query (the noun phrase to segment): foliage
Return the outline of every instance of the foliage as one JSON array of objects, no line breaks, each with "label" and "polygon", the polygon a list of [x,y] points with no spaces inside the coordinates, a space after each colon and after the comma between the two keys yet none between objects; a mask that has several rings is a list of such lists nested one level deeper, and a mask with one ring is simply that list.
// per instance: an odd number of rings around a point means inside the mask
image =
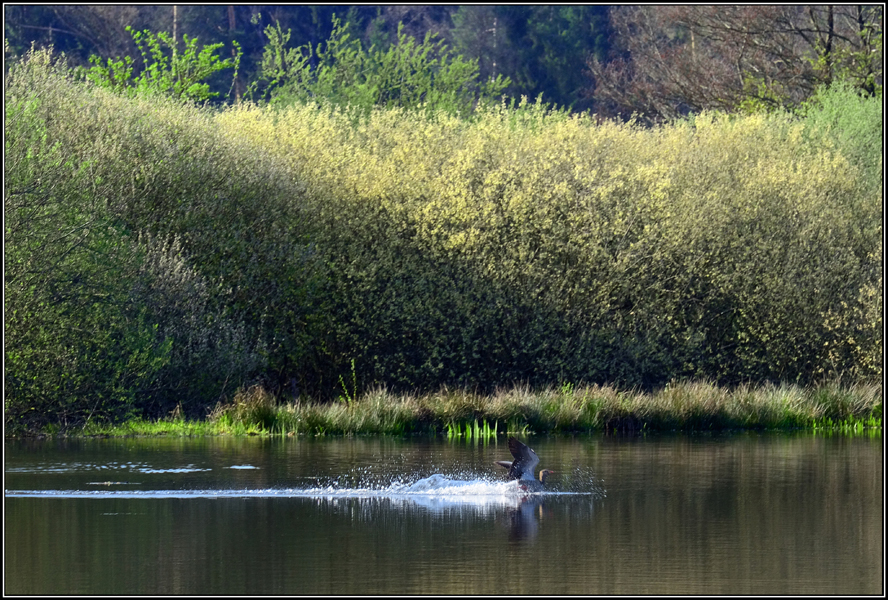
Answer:
[{"label": "foliage", "polygon": [[857,174],[858,191],[845,197],[845,213],[859,223],[857,231],[845,234],[870,240],[869,247],[861,246],[858,251],[865,259],[864,263],[870,272],[853,301],[845,300],[823,313],[824,326],[832,333],[824,343],[827,359],[835,371],[842,372],[847,368],[838,365],[857,365],[857,369],[881,376],[883,356],[883,247],[882,242],[883,210],[876,202],[862,200],[866,198],[881,198],[884,184],[882,147],[883,113],[882,92],[878,90],[875,96],[867,97],[848,82],[835,82],[821,88],[798,111],[806,126],[805,133],[813,148],[826,147],[846,157]]},{"label": "foliage", "polygon": [[[209,84],[203,81],[215,73],[230,68],[234,68],[234,79],[236,79],[242,53],[237,42],[233,43],[238,52],[232,59],[221,60],[213,53],[225,45],[220,43],[205,46],[198,53],[197,38],[189,38],[186,33],[183,37],[185,51],[178,54],[175,41],[167,32],[160,32],[156,35],[147,30],[140,32],[127,27],[142,56],[144,68],[138,76],[133,78],[134,61],[130,56],[114,59],[108,58],[104,64],[100,56],[92,55],[89,60],[94,66],[84,72],[86,78],[100,86],[120,93],[137,94],[167,94],[177,98],[184,98],[196,101],[204,101],[219,96],[218,92],[210,92]],[[172,50],[171,56],[167,56],[162,45]]]},{"label": "foliage", "polygon": [[306,186],[318,248],[327,266],[335,344],[329,345],[343,377],[352,358],[362,385],[384,384],[400,390],[433,388],[440,385],[485,389],[522,381],[535,385],[567,380],[655,387],[676,376],[710,377],[722,384],[755,381],[808,382],[831,376],[878,377],[881,340],[876,300],[881,264],[880,200],[862,187],[863,172],[822,136],[786,114],[729,117],[705,113],[694,120],[647,131],[634,125],[602,124],[525,103],[519,109],[482,105],[472,123],[441,115],[420,119],[400,110],[375,110],[357,126],[350,111],[309,106],[274,112],[244,106],[219,115],[220,127],[279,156]]},{"label": "foliage", "polygon": [[478,98],[493,97],[510,83],[501,77],[479,84],[477,61],[465,61],[459,56],[453,57],[442,41],[435,42],[430,32],[420,45],[399,26],[397,43],[383,51],[374,47],[365,52],[360,41],[352,38],[348,32],[348,24],[343,25],[334,15],[332,32],[322,51],[320,43],[314,50],[310,44],[293,49],[286,48],[291,32],[284,33],[279,24],[265,29],[269,40],[262,62],[260,79],[267,82],[266,94],[278,105],[295,101],[326,100],[341,106],[351,105],[368,109],[374,106],[440,109],[468,115]]},{"label": "foliage", "polygon": [[126,98],[74,80],[64,66],[53,62],[48,51],[36,51],[10,67],[6,80],[6,335],[7,343],[6,398],[8,425],[34,427],[53,421],[69,428],[91,417],[118,418],[130,411],[159,416],[180,405],[187,415],[204,415],[208,404],[229,395],[252,377],[262,375],[268,383],[297,376],[293,368],[306,354],[315,317],[307,312],[313,284],[313,253],[300,232],[300,187],[267,155],[217,133],[209,110],[196,108],[190,102],[159,96]]},{"label": "foliage", "polygon": [[25,93],[15,84],[28,83],[36,87],[66,75],[65,65],[51,65],[48,53],[39,52],[31,56],[32,75],[47,77],[42,82],[28,76],[27,69],[12,67],[6,90],[4,190],[5,202],[5,402],[7,430],[38,429],[52,419],[67,427],[95,417],[128,417],[145,390],[155,384],[159,373],[169,361],[170,342],[159,336],[144,307],[129,294],[131,280],[139,268],[141,256],[104,205],[93,193],[98,182],[91,176],[92,161],[75,161],[52,132],[47,106],[58,100],[49,94]]},{"label": "foliage", "polygon": [[826,137],[834,147],[860,170],[864,176],[862,181],[872,193],[881,193],[883,182],[882,132],[883,126],[883,101],[881,87],[872,96],[866,95],[848,81],[837,81],[828,86],[821,86],[796,112],[804,118],[810,139],[815,143],[822,137]]},{"label": "foliage", "polygon": [[652,130],[549,110],[543,103],[480,104],[470,121],[448,112],[306,103],[283,108],[243,104],[218,111],[160,95],[126,97],[76,79],[46,51],[36,51],[10,66],[6,79],[6,408],[9,428],[74,427],[99,417],[162,416],[174,409],[193,416],[257,381],[277,395],[333,399],[346,393],[337,410],[348,416],[358,392],[383,385],[395,391],[441,388],[484,391],[524,383],[539,389],[564,381],[654,389],[675,378],[707,378],[721,385],[773,381],[805,384],[838,378],[862,381],[882,377],[882,280],[881,163],[870,154],[872,136],[847,137],[844,130],[873,128],[881,112],[842,87],[825,90],[804,114],[701,115]]}]

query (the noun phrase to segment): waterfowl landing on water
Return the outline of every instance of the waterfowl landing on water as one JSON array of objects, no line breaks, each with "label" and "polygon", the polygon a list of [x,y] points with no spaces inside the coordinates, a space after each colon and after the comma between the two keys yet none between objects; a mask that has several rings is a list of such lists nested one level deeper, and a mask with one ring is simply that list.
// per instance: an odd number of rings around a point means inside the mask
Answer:
[{"label": "waterfowl landing on water", "polygon": [[508,442],[509,449],[514,458],[514,461],[494,461],[500,466],[509,469],[509,478],[518,480],[518,484],[524,491],[536,492],[544,490],[547,476],[555,471],[544,469],[539,472],[539,480],[534,475],[534,469],[539,463],[539,458],[533,450],[513,437],[509,437]]}]

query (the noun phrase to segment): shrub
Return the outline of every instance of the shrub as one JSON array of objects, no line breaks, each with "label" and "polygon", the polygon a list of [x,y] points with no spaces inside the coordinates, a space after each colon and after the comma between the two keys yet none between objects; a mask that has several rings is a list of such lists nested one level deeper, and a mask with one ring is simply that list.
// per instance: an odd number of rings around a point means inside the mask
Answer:
[{"label": "shrub", "polygon": [[[233,58],[221,60],[213,53],[225,44],[214,44],[197,50],[197,38],[184,37],[184,51],[177,54],[175,40],[166,32],[153,33],[148,30],[141,32],[127,26],[142,56],[144,67],[138,76],[133,77],[134,61],[131,57],[108,58],[103,62],[102,58],[94,55],[89,58],[94,67],[83,71],[85,78],[104,88],[130,95],[143,94],[159,94],[196,101],[204,101],[219,96],[218,92],[210,92],[210,86],[203,81],[218,72],[230,68],[234,68],[233,85],[236,78],[242,53],[237,42],[233,43],[238,52]],[[171,56],[165,55],[162,45],[172,50]]]},{"label": "shrub", "polygon": [[[565,380],[655,386],[680,376],[709,377],[721,383],[763,380],[803,382],[850,372],[871,376],[873,350],[881,347],[874,335],[873,307],[861,303],[877,288],[881,257],[873,251],[881,235],[878,202],[860,189],[860,172],[835,148],[810,146],[806,125],[783,115],[722,116],[704,113],[691,123],[653,129],[610,123],[600,125],[525,103],[517,109],[483,105],[470,123],[439,113],[421,118],[400,110],[374,110],[364,119],[346,110],[314,105],[273,112],[243,105],[218,115],[219,126],[277,155],[306,186],[317,246],[326,264],[340,370],[353,358],[362,382],[406,388],[451,385],[489,387],[523,381],[536,385]],[[867,341],[857,351],[835,325],[838,315]]]},{"label": "shrub", "polygon": [[[169,362],[170,344],[157,333],[143,306],[128,293],[143,257],[102,202],[89,192],[94,182],[89,175],[90,162],[74,161],[55,137],[46,107],[53,102],[52,94],[25,94],[11,82],[24,73],[14,66],[7,81],[5,167],[5,386],[7,431],[38,429],[53,422],[65,427],[79,425],[93,417],[125,417],[137,410],[137,402],[156,381],[159,371]],[[52,64],[47,53],[31,54],[36,77],[30,79],[33,85],[65,82],[65,65]]]},{"label": "shrub", "polygon": [[208,403],[231,395],[240,384],[266,367],[264,340],[252,340],[244,322],[230,317],[231,310],[225,305],[232,295],[231,290],[214,286],[191,265],[178,237],[167,240],[146,233],[140,236],[138,243],[144,254],[144,259],[131,293],[144,307],[152,322],[157,324],[157,335],[171,344],[169,363],[159,373],[157,382],[144,402],[144,412],[153,415],[164,415],[178,407],[193,416],[203,416]]},{"label": "shrub", "polygon": [[422,107],[430,111],[441,110],[468,115],[477,99],[496,97],[511,81],[501,76],[486,82],[478,82],[479,70],[477,60],[465,60],[460,56],[453,56],[442,41],[434,41],[434,34],[428,33],[421,44],[403,32],[403,25],[399,22],[397,42],[385,51],[372,47],[366,52],[358,39],[350,39],[348,24],[343,25],[334,15],[332,32],[322,51],[320,43],[315,50],[310,43],[295,49],[286,49],[291,32],[284,33],[278,24],[267,27],[265,32],[269,39],[260,67],[260,77],[253,89],[262,81],[266,87],[265,93],[276,105],[285,105],[293,102],[326,101],[337,105],[359,107],[368,110],[373,106],[414,108]]},{"label": "shrub", "polygon": [[870,193],[881,194],[883,182],[883,102],[881,85],[876,94],[868,97],[860,94],[858,89],[846,82],[838,82],[820,88],[798,111],[806,125],[806,132],[812,144],[830,144],[862,172],[861,181]]},{"label": "shrub", "polygon": [[[313,252],[300,228],[300,186],[270,157],[216,131],[209,109],[161,96],[126,98],[75,81],[63,64],[53,62],[49,52],[39,51],[12,65],[6,79],[6,158],[7,228],[7,314],[6,335],[19,361],[7,375],[7,402],[46,417],[53,402],[92,402],[105,386],[117,390],[116,378],[129,377],[121,396],[132,409],[154,415],[180,404],[192,415],[253,377],[298,379],[296,368],[307,354],[317,318],[310,313],[315,275]],[[24,381],[35,378],[51,381],[72,351],[79,357],[94,352],[93,368],[103,373],[80,377],[83,387],[54,385],[54,399],[39,400]],[[33,331],[32,323],[40,323],[44,333],[69,328],[74,341],[61,337],[51,345]],[[64,319],[92,324],[93,329],[70,328]],[[138,375],[124,375],[131,362]],[[147,366],[127,357],[136,353]],[[35,264],[43,280],[34,280]],[[64,283],[68,292],[52,292]]]}]

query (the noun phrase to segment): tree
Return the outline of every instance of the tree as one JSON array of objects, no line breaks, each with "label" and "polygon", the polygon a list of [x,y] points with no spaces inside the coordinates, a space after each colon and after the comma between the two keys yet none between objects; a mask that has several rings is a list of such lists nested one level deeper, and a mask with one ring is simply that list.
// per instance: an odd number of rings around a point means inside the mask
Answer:
[{"label": "tree", "polygon": [[482,5],[461,6],[452,16],[454,27],[449,33],[455,48],[465,55],[478,59],[481,78],[497,77],[507,60],[507,53],[503,50],[507,47],[508,33],[505,27],[505,20],[501,18],[502,7],[486,4]]},{"label": "tree", "polygon": [[589,108],[591,103],[584,93],[586,82],[583,72],[587,59],[592,55],[603,57],[609,45],[610,34],[606,8],[599,6],[479,6],[461,6],[453,15],[454,26],[449,35],[457,51],[464,55],[478,60],[482,79],[502,74],[509,77],[513,83],[506,91],[509,95],[536,97],[542,94],[543,100],[578,110]]},{"label": "tree", "polygon": [[322,100],[341,105],[350,105],[368,109],[373,106],[439,109],[467,114],[478,99],[496,97],[510,81],[501,77],[487,81],[478,81],[478,62],[465,60],[460,56],[454,56],[443,42],[428,31],[421,44],[406,34],[403,25],[398,25],[398,42],[384,50],[372,47],[366,52],[360,40],[350,37],[349,26],[333,16],[333,32],[325,44],[314,47],[310,44],[293,49],[287,48],[291,32],[284,33],[279,24],[266,29],[269,41],[261,66],[260,80],[267,82],[265,94],[270,95],[273,102],[282,103]]},{"label": "tree", "polygon": [[[183,35],[184,51],[178,53],[176,40],[164,31],[154,35],[151,31],[138,32],[127,26],[146,66],[136,78],[132,77],[134,60],[128,56],[114,60],[109,58],[105,61],[94,55],[89,59],[94,66],[85,73],[86,78],[103,87],[126,93],[162,93],[197,101],[204,101],[217,96],[218,92],[210,92],[210,86],[204,80],[217,72],[233,67],[235,74],[231,89],[235,86],[240,58],[240,48],[235,40],[233,44],[234,58],[221,60],[213,53],[225,44],[205,45],[198,53],[197,38],[189,38],[187,34]],[[161,45],[171,49],[171,56],[167,56]]]},{"label": "tree", "polygon": [[4,6],[5,34],[16,54],[22,54],[35,42],[38,47],[53,45],[57,52],[66,52],[73,65],[86,64],[89,54],[96,53],[104,56],[131,54],[134,49],[131,38],[125,31],[125,27],[136,23],[139,19],[140,8],[136,6],[107,5],[89,6],[76,5],[36,6]]},{"label": "tree", "polygon": [[733,110],[739,109],[756,110],[798,106],[820,86],[839,78],[851,81],[865,93],[874,93],[881,80],[882,7],[872,6],[728,6],[687,5],[622,7],[611,10],[611,22],[622,50],[606,62],[594,57],[587,63],[594,82],[589,93],[596,101],[600,111],[612,115],[639,112],[651,120],[669,119],[705,109]]},{"label": "tree", "polygon": [[534,82],[539,92],[534,91],[529,95],[544,94],[543,98],[577,110],[584,110],[591,105],[583,94],[586,83],[583,73],[585,63],[590,56],[602,56],[608,47],[610,35],[605,6],[553,6],[532,6],[527,19],[525,42],[519,42],[518,48],[526,48],[524,63],[527,67],[525,71],[529,83]]},{"label": "tree", "polygon": [[[384,32],[389,45],[396,43],[398,38],[398,30],[402,25],[404,33],[413,38],[422,39],[429,31],[435,36],[444,40],[452,27],[451,15],[453,7],[438,5],[408,6],[402,5],[387,5],[379,8],[376,17],[376,28]],[[366,41],[369,41],[369,29],[364,36]]]}]

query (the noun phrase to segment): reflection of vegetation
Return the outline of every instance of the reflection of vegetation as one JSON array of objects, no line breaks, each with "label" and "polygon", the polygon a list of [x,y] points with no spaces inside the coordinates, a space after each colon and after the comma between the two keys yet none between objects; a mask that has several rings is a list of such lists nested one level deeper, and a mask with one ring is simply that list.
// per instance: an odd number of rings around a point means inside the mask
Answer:
[{"label": "reflection of vegetation", "polygon": [[258,386],[237,394],[231,404],[219,405],[204,424],[175,419],[127,424],[117,427],[93,425],[86,430],[92,434],[127,435],[135,433],[189,435],[194,433],[248,435],[331,435],[372,434],[403,435],[409,433],[445,434],[449,439],[483,440],[510,433],[617,431],[643,431],[747,429],[804,429],[827,433],[882,435],[882,390],[876,385],[799,387],[793,385],[752,387],[742,386],[730,391],[703,382],[671,384],[654,394],[596,386],[563,386],[536,392],[520,387],[486,396],[451,390],[421,396],[395,395],[377,389],[347,404],[276,403],[273,396]]}]

